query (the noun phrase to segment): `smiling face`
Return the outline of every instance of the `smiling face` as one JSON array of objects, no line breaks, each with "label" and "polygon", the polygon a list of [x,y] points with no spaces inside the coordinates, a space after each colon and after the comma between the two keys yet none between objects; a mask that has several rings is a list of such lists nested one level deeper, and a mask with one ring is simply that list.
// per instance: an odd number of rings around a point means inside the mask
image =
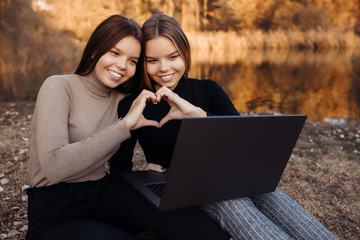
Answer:
[{"label": "smiling face", "polygon": [[180,54],[178,50],[170,39],[166,37],[161,36],[147,41],[145,44],[145,60],[146,70],[149,77],[155,82],[155,87],[157,91],[161,86],[165,86],[173,91],[184,74],[186,68],[185,63]]},{"label": "smiling face", "polygon": [[128,36],[123,38],[116,44],[110,50],[100,57],[94,68],[95,73],[99,80],[106,86],[110,88],[114,88],[124,83],[134,76],[136,69],[136,65],[139,59],[141,51],[141,45],[139,41],[135,38],[131,36]]}]

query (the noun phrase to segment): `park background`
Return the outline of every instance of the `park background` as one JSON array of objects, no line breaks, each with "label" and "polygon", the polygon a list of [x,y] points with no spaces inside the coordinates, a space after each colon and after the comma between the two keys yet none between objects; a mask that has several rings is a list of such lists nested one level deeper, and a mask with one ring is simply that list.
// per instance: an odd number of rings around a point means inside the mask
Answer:
[{"label": "park background", "polygon": [[108,16],[114,14],[123,14],[136,20],[141,25],[147,18],[156,13],[164,13],[175,17],[188,35],[192,49],[193,64],[189,76],[200,78],[210,78],[218,81],[228,93],[239,111],[248,111],[263,112],[270,109],[284,113],[306,113],[310,119],[322,122],[335,122],[352,121],[359,118],[360,68],[360,0],[354,0],[131,0],[88,0],[1,0],[0,5],[0,101],[25,100],[35,100],[39,88],[46,77],[55,74],[73,73],[81,55],[82,49],[93,29]]},{"label": "park background", "polygon": [[[281,181],[280,188],[290,195],[315,216],[341,239],[360,239],[360,0],[119,0],[0,0],[0,199],[0,239],[23,239],[27,226],[26,204],[27,198],[25,193],[31,117],[37,93],[43,81],[50,75],[73,73],[79,61],[84,45],[94,28],[107,17],[113,14],[122,14],[134,19],[141,25],[148,18],[157,13],[164,13],[176,18],[188,35],[192,50],[193,63],[189,76],[199,78],[210,78],[218,82],[230,96],[236,108],[243,114],[289,114],[300,113],[309,115],[307,122]],[[140,162],[143,156],[139,149],[134,160]]]}]

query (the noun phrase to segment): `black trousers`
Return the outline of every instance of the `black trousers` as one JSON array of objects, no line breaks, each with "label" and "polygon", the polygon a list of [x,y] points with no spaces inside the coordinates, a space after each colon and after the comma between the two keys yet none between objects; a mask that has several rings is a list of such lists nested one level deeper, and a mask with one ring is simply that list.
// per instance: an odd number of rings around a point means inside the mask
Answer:
[{"label": "black trousers", "polygon": [[125,182],[113,183],[106,177],[100,180],[78,183],[62,183],[46,187],[33,188],[27,189],[28,199],[29,204],[28,209],[29,228],[27,234],[27,240],[40,239],[67,239],[71,240],[86,239],[130,239],[141,239],[134,234],[146,229],[157,230],[161,235],[169,239],[184,239],[188,240],[195,239],[229,239],[229,235],[220,229],[219,225],[212,220],[202,211],[198,207],[165,212],[160,212]]},{"label": "black trousers", "polygon": [[113,221],[118,218],[127,219],[134,221],[141,227],[158,231],[162,235],[169,239],[184,239],[188,240],[195,239],[200,239],[204,240],[209,239],[229,239],[230,237],[227,233],[221,230],[220,226],[206,215],[200,208],[196,207],[163,212],[160,212],[140,194],[138,192],[125,182],[120,182],[112,184],[104,193],[103,196],[104,201],[102,202],[101,209],[102,214]]},{"label": "black trousers", "polygon": [[107,178],[100,179],[102,180],[77,183],[62,183],[51,186],[27,189],[28,201],[28,214],[29,226],[26,239],[33,240],[54,240],[67,239],[71,240],[88,239],[92,240],[103,239],[122,239],[131,240],[140,239],[131,234],[124,231],[114,226],[109,222],[102,219],[99,214],[99,209],[101,202],[103,191],[111,184]]}]

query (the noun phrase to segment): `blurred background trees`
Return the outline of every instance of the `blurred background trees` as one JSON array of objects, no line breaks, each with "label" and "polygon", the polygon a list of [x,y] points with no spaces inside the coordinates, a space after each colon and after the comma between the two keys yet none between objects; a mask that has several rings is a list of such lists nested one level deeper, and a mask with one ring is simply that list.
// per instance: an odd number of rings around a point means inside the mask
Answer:
[{"label": "blurred background trees", "polygon": [[315,29],[320,27],[324,29],[335,28],[342,30],[352,30],[360,34],[360,0],[354,0],[134,0],[130,1],[126,0],[88,0],[2,0],[0,4],[0,13],[1,21],[0,26],[7,22],[22,21],[27,24],[30,17],[40,15],[58,29],[71,31],[80,39],[87,38],[88,33],[102,20],[107,16],[113,14],[123,14],[133,18],[141,23],[155,13],[163,13],[173,16],[179,20],[185,30],[190,32],[207,31],[230,31],[241,32],[245,30],[261,30],[265,31],[283,29],[290,30],[297,29],[304,30]]},{"label": "blurred background trees", "polygon": [[158,13],[164,13],[174,17],[179,21],[190,39],[193,49],[200,48],[204,50],[217,50],[225,47],[238,48],[302,48],[339,47],[358,46],[360,41],[360,0],[130,0],[0,0],[0,88],[7,89],[14,85],[23,86],[32,79],[42,79],[46,76],[53,74],[72,73],[78,61],[84,44],[95,27],[104,19],[113,14],[123,14],[136,20],[141,24],[152,15]]}]

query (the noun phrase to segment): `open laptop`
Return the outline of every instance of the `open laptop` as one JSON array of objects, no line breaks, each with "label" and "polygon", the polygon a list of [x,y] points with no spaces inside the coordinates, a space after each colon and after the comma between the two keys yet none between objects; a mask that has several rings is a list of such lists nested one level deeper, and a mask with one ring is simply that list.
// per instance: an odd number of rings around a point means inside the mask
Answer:
[{"label": "open laptop", "polygon": [[[306,120],[306,115],[261,115],[257,116],[220,116],[200,118],[186,118],[182,120],[170,166],[166,173],[159,173],[152,171],[138,171],[123,173],[123,178],[131,184],[139,191],[161,211],[165,211],[219,201],[255,195],[274,191],[277,186]],[[158,185],[165,185],[163,190],[157,190]]]}]

